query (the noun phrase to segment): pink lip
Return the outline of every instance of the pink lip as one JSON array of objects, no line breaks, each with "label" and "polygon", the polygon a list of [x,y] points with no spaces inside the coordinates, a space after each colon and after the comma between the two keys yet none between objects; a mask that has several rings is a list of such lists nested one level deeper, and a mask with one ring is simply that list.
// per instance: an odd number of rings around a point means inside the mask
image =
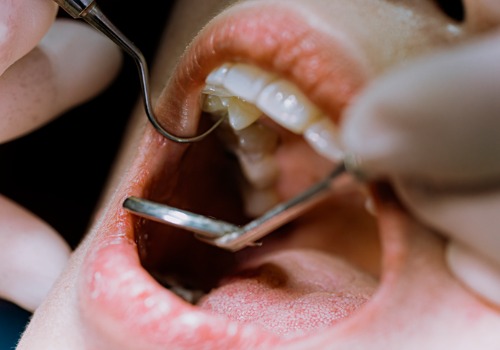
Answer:
[{"label": "pink lip", "polygon": [[[271,5],[259,3],[259,6],[240,6],[224,13],[209,24],[196,38],[187,53],[183,56],[176,73],[169,85],[163,92],[163,96],[177,96],[178,98],[161,98],[158,106],[166,126],[170,120],[196,120],[199,113],[198,106],[199,93],[206,76],[214,69],[223,63],[238,61],[254,64],[264,69],[275,72],[297,85],[311,100],[334,120],[338,120],[340,113],[361,87],[365,85],[370,75],[370,69],[363,64],[350,43],[341,35],[326,34],[314,28],[293,10],[276,4]],[[179,90],[185,94],[179,95]]]},{"label": "pink lip", "polygon": [[[184,302],[157,283],[140,265],[134,236],[135,218],[119,209],[124,198],[132,194],[149,198],[149,190],[156,164],[178,164],[184,147],[167,141],[148,128],[141,141],[139,156],[135,159],[126,179],[121,185],[119,192],[101,224],[86,256],[79,290],[80,306],[91,347],[113,349],[164,349],[168,347],[209,348],[269,347],[279,343],[280,339],[255,326],[243,326],[209,314]],[[339,118],[339,112],[366,80],[366,71],[341,43],[312,28],[291,10],[281,8],[270,10],[277,5],[261,5],[257,8],[247,7],[237,12],[233,11],[212,22],[196,40],[181,62],[171,82],[160,99],[157,110],[161,120],[167,126],[177,117],[177,133],[192,133],[199,113],[198,106],[199,91],[207,74],[220,64],[229,60],[239,60],[252,63],[279,73],[294,82],[308,94],[314,102],[334,119]]]}]

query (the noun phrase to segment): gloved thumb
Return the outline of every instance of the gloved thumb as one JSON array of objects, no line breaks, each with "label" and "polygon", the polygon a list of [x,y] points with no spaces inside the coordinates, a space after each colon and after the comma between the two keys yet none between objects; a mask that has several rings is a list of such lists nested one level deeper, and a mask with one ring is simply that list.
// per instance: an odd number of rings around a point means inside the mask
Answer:
[{"label": "gloved thumb", "polygon": [[381,177],[391,180],[398,194],[410,212],[422,222],[450,238],[447,257],[450,270],[465,284],[488,301],[500,305],[500,189],[500,100],[500,37],[497,33],[454,49],[424,58],[390,73],[367,88],[346,112],[341,129],[341,138],[346,152],[359,157],[360,171],[372,177]]},{"label": "gloved thumb", "polygon": [[424,58],[390,73],[375,82],[365,90],[346,112],[341,127],[340,137],[346,151],[359,157],[362,170],[373,175],[412,178],[450,186],[500,181],[500,99],[498,93],[500,89],[500,37],[497,33],[476,42]]}]

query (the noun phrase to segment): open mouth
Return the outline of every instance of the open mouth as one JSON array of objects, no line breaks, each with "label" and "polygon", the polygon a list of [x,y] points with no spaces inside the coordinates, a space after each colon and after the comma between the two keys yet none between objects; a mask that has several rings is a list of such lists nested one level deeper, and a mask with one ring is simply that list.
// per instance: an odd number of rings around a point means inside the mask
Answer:
[{"label": "open mouth", "polygon": [[[157,114],[166,127],[179,133],[193,134],[212,119],[228,114],[227,121],[211,136],[198,143],[186,145],[174,144],[152,133],[145,137],[145,155],[126,195],[134,195],[236,224],[244,224],[273,206],[298,194],[325,177],[335,166],[339,150],[335,143],[335,129],[342,110],[365,80],[366,70],[339,41],[334,43],[327,39],[332,52],[324,56],[324,35],[309,31],[301,21],[290,27],[289,41],[280,40],[259,50],[250,42],[240,45],[240,37],[230,38],[226,27],[233,25],[229,19],[204,31],[219,40],[209,40],[202,36],[180,64],[158,105]],[[256,329],[259,335],[256,344],[264,344],[266,339],[296,338],[333,326],[352,315],[368,301],[378,286],[381,254],[375,219],[365,208],[366,190],[352,183],[340,189],[303,216],[263,238],[260,247],[249,247],[237,253],[231,253],[199,241],[193,234],[176,228],[124,214],[126,233],[107,239],[89,265],[85,298],[99,299],[115,318],[134,318],[130,309],[124,316],[111,290],[126,289],[127,297],[137,303],[137,310],[156,319],[158,330],[172,322],[189,326],[204,324],[229,324],[223,334],[226,339],[229,333],[249,343],[249,329]],[[239,27],[253,25],[257,17],[266,36],[283,36],[276,25],[260,13],[247,12],[247,18],[238,18]],[[315,82],[311,78],[319,68],[328,66],[328,77]],[[118,269],[128,277],[111,287],[105,277],[117,280]],[[289,47],[305,41],[306,55]],[[110,322],[101,317],[93,322],[107,329]],[[217,331],[207,332],[200,339],[218,338]],[[148,272],[130,272],[138,262]],[[278,18],[288,24],[294,17],[284,14]],[[121,249],[128,251],[126,260],[116,252]],[[140,274],[142,283],[128,281]],[[130,322],[136,330],[141,322],[135,319]],[[198,317],[191,319],[187,316],[195,310]],[[153,292],[169,301],[160,302]],[[116,248],[124,239],[126,248]],[[233,327],[242,327],[248,331],[235,331]],[[154,329],[150,321],[147,333]],[[83,312],[91,314],[89,306]],[[256,35],[252,40],[262,42]]]},{"label": "open mouth", "polygon": [[[304,215],[262,239],[261,246],[231,253],[199,241],[191,232],[135,217],[123,211],[110,213],[102,234],[88,256],[81,294],[83,316],[92,320],[88,324],[123,345],[122,334],[130,334],[126,348],[160,349],[173,344],[180,348],[206,347],[213,348],[263,347],[306,336],[347,324],[361,314],[369,315],[361,323],[374,325],[374,299],[380,300],[381,289],[387,293],[387,280],[394,282],[395,271],[382,271],[382,256],[387,267],[387,237],[380,240],[377,219],[366,210],[367,189],[351,182]],[[187,51],[157,105],[157,114],[163,126],[180,136],[193,135],[213,118],[228,114],[227,122],[203,142],[187,145],[171,143],[151,130],[146,131],[122,197],[115,200],[118,208],[127,196],[137,196],[236,224],[244,224],[273,205],[293,197],[326,176],[335,166],[338,155],[334,137],[336,125],[344,108],[369,79],[369,71],[345,39],[314,31],[291,11],[280,8],[271,12],[265,6],[215,21],[198,36]],[[405,254],[397,243],[391,246],[393,263]]]},{"label": "open mouth", "polygon": [[[279,203],[289,199],[325,177],[334,167],[340,151],[335,142],[335,128],[342,109],[361,84],[360,70],[343,48],[334,53],[338,68],[332,75],[335,97],[325,97],[325,92],[313,92],[311,87],[320,85],[308,81],[310,92],[290,80],[290,64],[269,68],[269,49],[260,52],[253,50],[251,57],[241,52],[249,63],[237,63],[235,51],[203,57],[202,73],[192,71],[193,58],[187,53],[186,64],[181,63],[167,96],[160,101],[159,116],[166,119],[182,109],[201,112],[198,127],[191,111],[190,122],[184,127],[192,130],[222,116],[227,116],[225,123],[218,129],[216,135],[195,144],[179,146],[176,155],[156,161],[143,190],[143,196],[154,201],[240,225],[244,224]],[[332,326],[350,315],[367,302],[377,287],[380,270],[380,250],[375,220],[365,209],[366,196],[358,185],[343,188],[305,215],[263,239],[260,247],[249,248],[237,253],[230,253],[200,242],[189,232],[150,221],[140,221],[134,232],[142,266],[161,284],[186,302],[240,324],[252,324],[282,337],[296,337]],[[306,66],[302,58],[294,60],[295,66]],[[304,75],[296,72],[298,82],[304,85]],[[278,62],[279,51],[273,47],[274,59]],[[214,46],[225,42],[219,37]],[[185,94],[177,94],[181,85]],[[310,100],[309,95],[315,96],[315,103]]]},{"label": "open mouth", "polygon": [[[163,285],[186,301],[215,314],[220,314],[233,321],[256,324],[271,332],[288,337],[301,335],[333,325],[351,314],[365,303],[376,289],[380,266],[380,254],[375,220],[365,209],[366,197],[357,186],[351,185],[339,190],[305,215],[263,239],[260,247],[251,247],[237,253],[229,253],[198,241],[191,233],[153,222],[144,222],[135,231],[142,265]],[[218,135],[186,148],[174,175],[166,176],[161,169],[148,190],[151,199],[187,210],[238,224],[244,224],[277,204],[294,196],[324,177],[335,164],[324,156],[336,158],[339,150],[334,146],[335,126],[293,84],[254,66],[246,64],[224,64],[209,73],[200,99],[203,111],[201,122],[227,115],[227,120],[218,130]]]}]

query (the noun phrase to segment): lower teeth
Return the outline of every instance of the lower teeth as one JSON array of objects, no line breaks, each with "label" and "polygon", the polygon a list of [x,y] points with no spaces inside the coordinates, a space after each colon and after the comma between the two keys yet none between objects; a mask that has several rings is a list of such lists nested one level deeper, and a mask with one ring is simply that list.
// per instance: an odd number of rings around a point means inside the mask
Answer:
[{"label": "lower teeth", "polygon": [[199,289],[191,289],[185,286],[181,285],[176,277],[171,275],[167,275],[153,274],[153,276],[156,280],[156,281],[176,295],[187,302],[194,305],[207,293]]}]

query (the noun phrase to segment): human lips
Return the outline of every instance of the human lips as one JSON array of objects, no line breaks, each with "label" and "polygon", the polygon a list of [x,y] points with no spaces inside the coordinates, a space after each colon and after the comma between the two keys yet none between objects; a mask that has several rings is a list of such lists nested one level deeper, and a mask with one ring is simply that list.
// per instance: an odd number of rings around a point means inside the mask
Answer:
[{"label": "human lips", "polygon": [[[212,286],[233,266],[235,258],[246,260],[245,255],[257,255],[254,260],[257,267],[244,264],[243,273],[227,278],[214,293],[205,298],[201,303],[205,308],[218,293],[226,301],[229,293],[224,288],[238,289],[246,283],[255,283],[248,275],[267,278],[270,274],[261,266],[271,260],[277,266],[288,259],[294,262],[305,260],[306,253],[290,249],[299,242],[306,245],[302,234],[289,235],[295,243],[280,239],[267,241],[262,249],[235,256],[195,242],[190,236],[156,224],[137,221],[122,213],[117,217],[110,211],[101,234],[87,258],[86,269],[81,282],[82,313],[92,328],[91,333],[109,348],[124,348],[205,347],[218,348],[264,346],[278,345],[283,340],[258,326],[235,323],[185,303],[176,296],[163,288],[142,268],[137,252],[139,250],[143,265],[153,272],[167,273],[178,272],[184,284],[197,283],[202,289]],[[235,175],[228,161],[214,156],[221,150],[218,142],[212,138],[203,144],[186,147],[169,143],[149,130],[142,141],[140,154],[128,176],[128,187],[120,189],[123,196],[116,199],[115,209],[126,195],[138,195],[200,212],[208,208],[208,214],[231,218],[236,221],[245,219],[239,210],[230,211],[225,205],[226,200],[238,204],[237,185],[232,182]],[[356,79],[348,93],[334,101],[319,92],[313,84],[309,86],[285,64],[275,66],[267,62],[277,52],[269,48],[268,54],[255,57],[250,49],[241,44],[235,49],[231,42],[212,40],[226,49],[218,52],[211,47],[204,49],[197,43],[187,55],[157,108],[165,124],[174,116],[181,116],[182,132],[194,133],[198,108],[198,99],[204,77],[214,68],[231,57],[243,57],[246,61],[277,72],[298,84],[323,111],[331,111],[332,119],[336,119],[342,107],[362,84],[362,80]],[[359,274],[356,268],[344,267],[336,269],[324,268],[341,280],[343,276]],[[196,172],[205,174],[208,167],[216,169],[216,174],[203,184],[189,175]],[[306,281],[299,271],[295,279],[306,287],[318,283],[312,278]],[[322,255],[307,262],[309,268],[326,258]],[[365,302],[374,290],[372,285],[362,292]],[[339,290],[350,292],[357,286],[344,283]],[[264,296],[266,302],[274,303],[267,290],[255,295]],[[326,283],[319,288],[331,294],[333,285]],[[273,245],[283,249],[281,255],[273,255]],[[340,81],[350,81],[349,74],[344,77],[335,77]],[[290,296],[285,290],[284,297],[277,298],[278,303]],[[338,208],[341,200],[333,200],[332,206]],[[175,252],[191,255],[186,259]],[[211,32],[213,40],[222,37]],[[151,245],[161,246],[160,250],[151,249]],[[233,190],[221,191],[229,186],[233,186]],[[255,42],[246,43],[255,49]],[[202,62],[201,69],[192,69]],[[321,305],[322,301],[305,306]],[[284,326],[283,334],[290,329]],[[296,271],[284,271],[291,275]],[[305,294],[311,295],[309,287]],[[204,50],[211,55],[201,54]]]},{"label": "human lips", "polygon": [[[194,241],[191,236],[154,223],[143,222],[123,213],[115,217],[110,212],[88,255],[81,291],[81,313],[90,320],[92,332],[106,334],[107,341],[122,343],[122,334],[138,334],[127,341],[127,347],[146,346],[152,348],[165,345],[192,346],[224,343],[230,346],[277,343],[279,338],[263,327],[227,319],[206,310],[217,302],[205,296],[201,309],[188,304],[158,284],[141,264],[157,276],[165,272],[161,269],[179,271],[185,284],[196,283],[198,288],[206,289],[216,285],[217,280],[236,265],[235,259],[249,260],[241,257],[248,252],[236,256]],[[185,129],[175,131],[188,133],[194,130],[200,90],[206,75],[229,57],[244,57],[249,64],[269,65],[270,56],[276,59],[271,68],[278,73],[298,80],[298,72],[316,53],[325,68],[330,60],[343,68],[330,71],[333,76],[327,82],[338,81],[342,85],[336,99],[326,98],[326,89],[311,81],[302,80],[309,95],[315,96],[315,103],[325,106],[338,118],[338,112],[362,84],[363,79],[352,58],[339,60],[339,56],[350,56],[336,44],[330,58],[323,57],[318,53],[327,40],[320,33],[308,35],[316,48],[308,47],[308,56],[303,52],[294,57],[290,57],[288,48],[307,32],[307,25],[298,21],[291,30],[289,42],[275,40],[260,51],[252,50],[265,33],[274,35],[296,15],[289,17],[281,11],[271,26],[268,18],[262,21],[262,11],[247,12],[233,24],[231,17],[217,22],[192,47],[179,67],[168,89],[160,100],[157,112],[164,124],[173,115],[180,115]],[[218,141],[211,139],[199,145],[184,146],[170,143],[148,130],[141,142],[140,156],[135,159],[127,188],[122,189],[124,196],[136,195],[199,211],[209,203],[212,215],[225,216],[237,222],[246,219],[239,209],[232,214],[225,203],[239,203],[237,186],[234,182],[235,172],[227,160],[218,158]],[[302,307],[331,303],[337,297],[337,314],[335,318],[318,319],[316,314],[314,322],[303,321],[299,331],[328,326],[350,313],[366,301],[374,290],[375,281],[352,267],[343,266],[335,257],[330,260],[325,253],[294,250],[291,246],[282,253],[285,257],[281,261],[292,261],[300,265],[302,261],[316,260],[333,271],[333,265],[340,273],[331,273],[331,282],[320,285],[316,279],[307,279],[296,269],[286,272],[288,279],[301,287]],[[228,41],[228,28],[237,25],[244,31],[256,22],[262,29],[253,40],[241,43],[236,35]],[[204,184],[196,185],[197,178],[190,173],[206,171],[207,166],[219,169]],[[194,251],[196,255],[207,257],[193,264],[182,260],[177,251]],[[362,276],[365,280],[355,288],[349,285],[349,277]],[[274,298],[278,304],[283,301],[291,302],[294,298],[283,294]],[[298,328],[284,327],[280,334],[293,334]],[[280,266],[274,259],[262,257],[267,265]],[[268,269],[259,269],[259,278],[269,277]],[[234,276],[233,281],[224,283],[225,287],[239,287]],[[191,68],[199,64],[197,60],[203,61],[200,71]],[[226,294],[221,286],[216,295]],[[222,184],[220,180],[221,175],[228,181]],[[151,249],[153,243],[163,248]],[[265,291],[260,291],[262,297],[270,294]],[[233,183],[234,191],[226,190]],[[204,265],[208,263],[213,264],[207,269]],[[325,170],[329,167],[325,160]]]}]

